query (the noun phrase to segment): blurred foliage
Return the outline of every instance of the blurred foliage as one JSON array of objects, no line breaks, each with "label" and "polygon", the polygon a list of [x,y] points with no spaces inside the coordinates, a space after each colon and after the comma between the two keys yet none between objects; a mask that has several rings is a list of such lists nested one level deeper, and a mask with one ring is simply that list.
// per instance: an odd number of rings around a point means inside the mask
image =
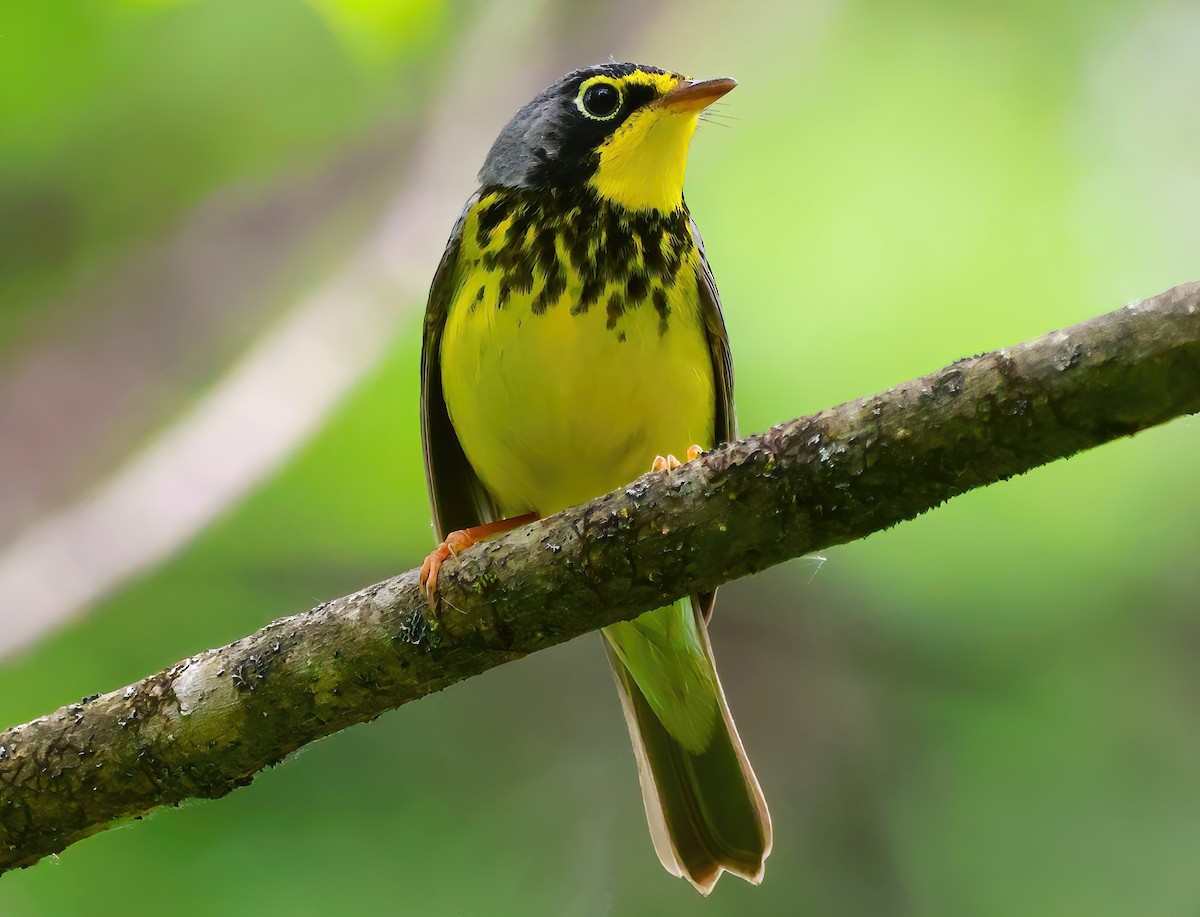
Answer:
[{"label": "blurred foliage", "polygon": [[[1200,685],[1195,676],[1200,424],[1192,418],[965,497],[911,524],[725,589],[714,636],[732,705],[776,816],[777,844],[761,889],[726,879],[703,908],[710,914],[1190,914],[1200,908],[1189,855],[1200,839]],[[1195,279],[1200,227],[1180,221],[1178,178],[1194,172],[1195,127],[1175,123],[1200,91],[1194,48],[1200,17],[1182,3],[967,5],[944,2],[763,3],[737,9],[704,4],[633,30],[624,46],[594,50],[742,80],[722,110],[732,127],[703,126],[694,146],[688,193],[722,289],[738,371],[741,428],[749,432]],[[702,907],[692,891],[661,872],[646,835],[628,742],[598,644],[586,639],[505,668],[312,747],[224,801],[189,805],[77,845],[53,861],[1,880],[4,915],[170,912],[495,914],[683,913]],[[19,347],[21,325],[52,307],[72,270],[145,242],[216,188],[306,167],[406,100],[403,79],[455,38],[435,4],[234,2],[108,3],[23,3],[5,27],[0,86],[5,135],[0,160],[0,342]],[[388,356],[290,464],[172,560],[0,672],[0,721],[15,722],[123,682],[414,563],[430,545],[416,417],[418,322],[414,312]],[[1176,141],[1164,150],[1155,117]]]},{"label": "blurred foliage", "polygon": [[187,0],[173,4],[85,0],[57,3],[22,0],[6,5],[0,47],[0,109],[4,121],[0,144],[0,350],[20,338],[24,325],[47,308],[47,297],[88,281],[99,263],[165,230],[187,210],[221,187],[309,169],[347,139],[387,114],[417,104],[420,82],[389,79],[397,69],[418,70],[436,50],[442,11],[434,0],[376,3],[359,0],[314,0],[313,6],[291,0]]},{"label": "blurred foliage", "polygon": [[322,13],[353,54],[367,64],[387,66],[398,57],[410,50],[414,34],[421,35],[431,15],[439,8],[426,0],[311,0],[315,9]]}]

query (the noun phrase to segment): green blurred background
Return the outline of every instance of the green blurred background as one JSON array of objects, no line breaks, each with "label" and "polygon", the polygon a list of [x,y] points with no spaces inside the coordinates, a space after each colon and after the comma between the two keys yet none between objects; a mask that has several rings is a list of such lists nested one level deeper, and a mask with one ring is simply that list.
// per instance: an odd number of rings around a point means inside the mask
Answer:
[{"label": "green blurred background", "polygon": [[[432,544],[422,478],[416,400],[422,290],[491,139],[521,101],[567,69],[614,56],[742,82],[694,142],[688,189],[725,300],[744,432],[884,388],[964,356],[1032,337],[1199,277],[1200,10],[1183,0],[974,4],[896,0],[497,4],[416,0],[15,0],[0,25],[0,566],[9,631],[31,634],[0,657],[0,723],[20,722],[416,564]],[[583,639],[489,674],[308,748],[227,799],[163,811],[0,880],[0,914],[679,914],[1194,914],[1200,911],[1200,736],[1198,420],[1190,418],[965,497],[909,525],[727,587],[713,632],[727,692],[776,818],[776,846],[760,889],[726,878],[707,902],[659,868],[648,838],[624,726],[597,639]],[[220,432],[217,448],[189,452],[185,434],[203,419]],[[233,402],[212,400],[248,364],[266,367]],[[291,323],[333,286],[322,327]],[[165,487],[135,464],[147,453],[164,456]],[[243,486],[221,490],[204,476],[241,467]],[[155,528],[182,508],[195,510],[171,535]],[[31,557],[58,558],[47,575]]]}]

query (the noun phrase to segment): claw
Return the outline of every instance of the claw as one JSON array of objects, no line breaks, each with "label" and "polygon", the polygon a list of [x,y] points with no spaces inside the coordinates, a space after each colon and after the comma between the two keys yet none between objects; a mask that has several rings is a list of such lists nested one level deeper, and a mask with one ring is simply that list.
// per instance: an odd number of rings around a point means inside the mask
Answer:
[{"label": "claw", "polygon": [[[658,472],[665,471],[672,471],[684,464],[672,454],[668,454],[667,456],[657,455],[652,464],[652,471]],[[704,454],[705,450],[700,445],[692,445],[687,452],[685,461],[692,461]]]},{"label": "claw", "polygon": [[472,534],[472,530],[457,530],[451,532],[439,546],[424,559],[419,576],[419,584],[431,609],[436,610],[438,605],[438,577],[441,565],[452,555],[457,557],[459,553],[476,543],[478,539]]},{"label": "claw", "polygon": [[438,606],[438,577],[442,564],[452,555],[456,557],[463,551],[482,540],[539,519],[538,513],[528,513],[522,515],[460,530],[451,531],[434,551],[425,558],[419,574],[419,586],[432,610],[436,611]]}]

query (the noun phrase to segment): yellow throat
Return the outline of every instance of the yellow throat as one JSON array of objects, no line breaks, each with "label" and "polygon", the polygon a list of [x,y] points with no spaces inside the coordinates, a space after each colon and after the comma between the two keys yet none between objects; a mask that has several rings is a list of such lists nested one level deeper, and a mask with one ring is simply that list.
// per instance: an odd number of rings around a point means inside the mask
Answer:
[{"label": "yellow throat", "polygon": [[661,95],[661,100],[636,111],[598,148],[599,164],[589,183],[602,198],[631,210],[654,210],[671,213],[682,205],[684,180],[690,139],[694,133],[700,112],[714,97],[710,94],[687,95],[686,89],[695,84],[671,74],[655,74],[642,71],[625,78],[626,85],[650,85]]}]

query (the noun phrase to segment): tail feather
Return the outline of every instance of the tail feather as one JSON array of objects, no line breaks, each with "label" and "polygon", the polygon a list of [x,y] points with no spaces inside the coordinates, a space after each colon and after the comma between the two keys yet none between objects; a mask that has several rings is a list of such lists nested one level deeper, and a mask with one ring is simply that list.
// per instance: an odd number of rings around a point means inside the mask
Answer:
[{"label": "tail feather", "polygon": [[705,625],[698,610],[693,610],[699,633],[699,647],[710,670],[720,716],[707,747],[697,753],[671,735],[617,651],[612,635],[605,634],[606,648],[616,679],[637,760],[645,809],[655,849],[665,869],[686,879],[707,896],[723,872],[730,872],[756,884],[762,880],[765,861],[772,847],[771,821],[762,792],[746,756],[712,665],[712,655]]}]

